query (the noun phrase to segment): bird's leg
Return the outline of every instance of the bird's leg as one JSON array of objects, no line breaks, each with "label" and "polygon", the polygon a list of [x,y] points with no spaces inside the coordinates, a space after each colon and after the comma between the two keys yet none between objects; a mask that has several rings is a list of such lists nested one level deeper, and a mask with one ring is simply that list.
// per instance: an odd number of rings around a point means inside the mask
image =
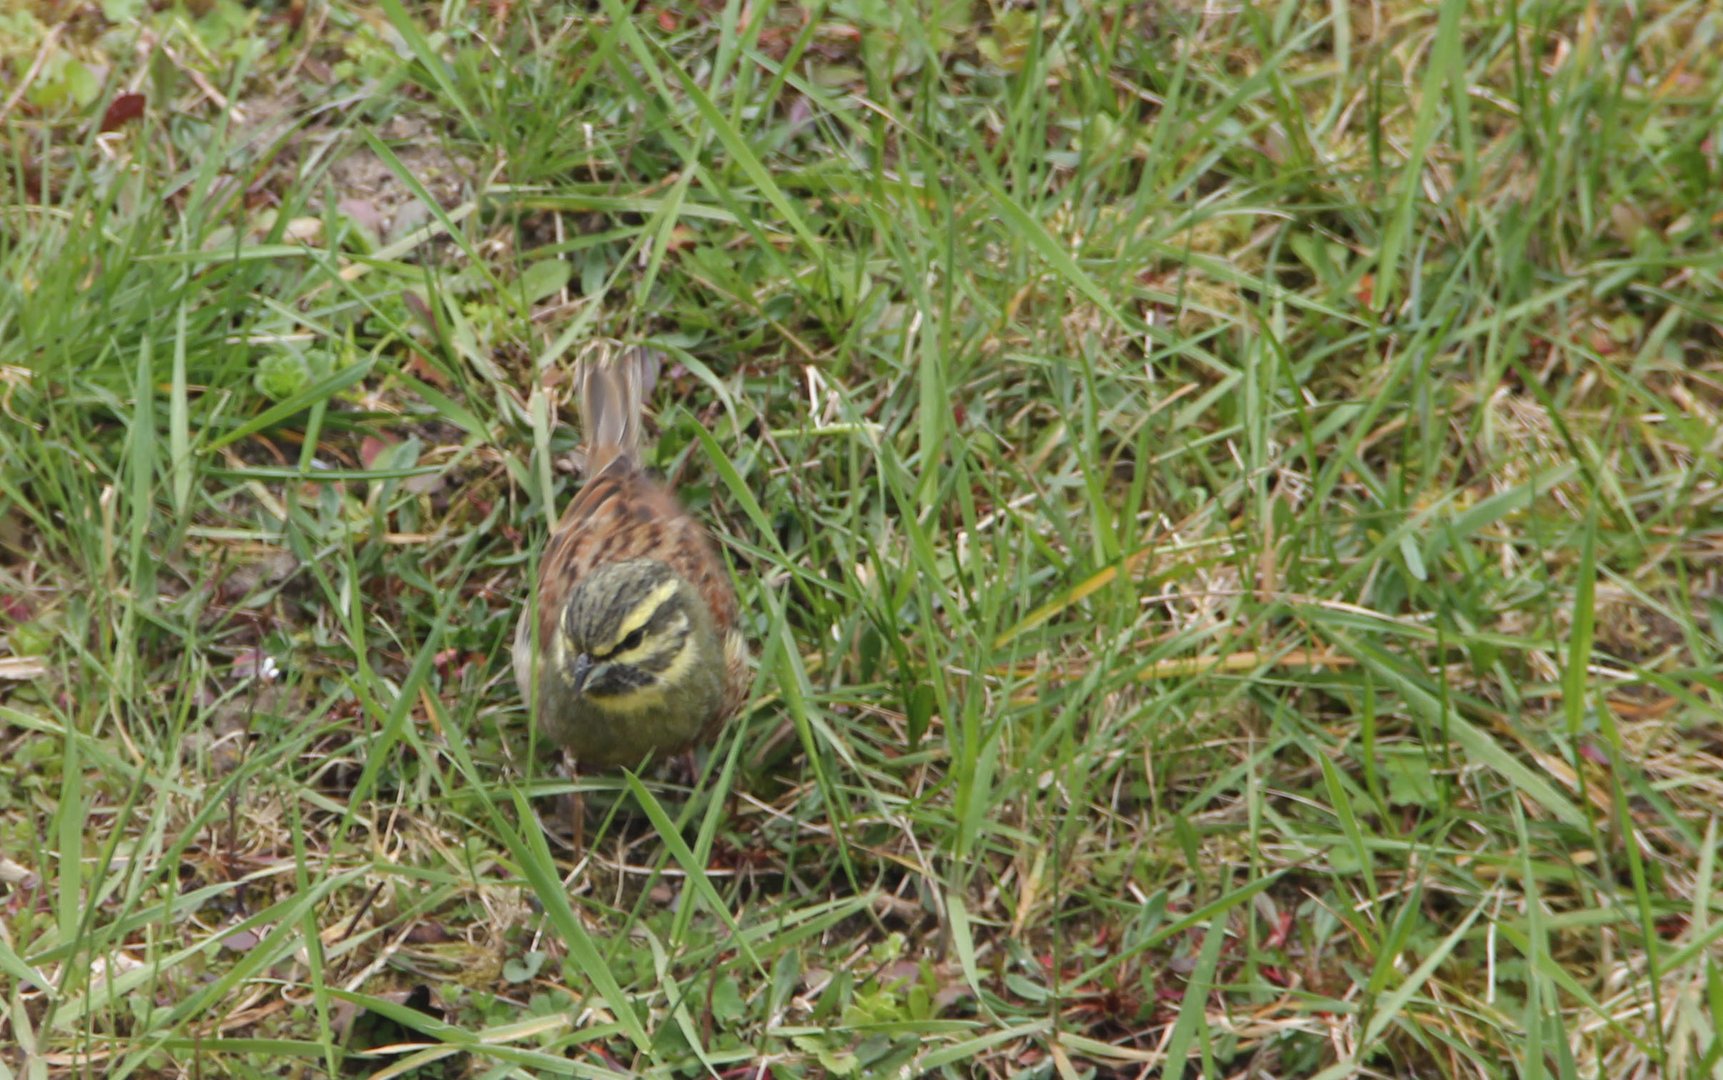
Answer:
[{"label": "bird's leg", "polygon": [[680,755],[679,766],[687,770],[687,783],[689,794],[689,804],[694,805],[697,796],[703,794],[710,800],[710,791],[700,791],[699,786],[700,774],[695,749],[691,746]]},{"label": "bird's leg", "polygon": [[583,789],[580,785],[580,776],[578,764],[571,755],[566,755],[565,760],[573,788],[568,805],[570,840],[574,856],[578,860],[584,853],[585,802]]}]

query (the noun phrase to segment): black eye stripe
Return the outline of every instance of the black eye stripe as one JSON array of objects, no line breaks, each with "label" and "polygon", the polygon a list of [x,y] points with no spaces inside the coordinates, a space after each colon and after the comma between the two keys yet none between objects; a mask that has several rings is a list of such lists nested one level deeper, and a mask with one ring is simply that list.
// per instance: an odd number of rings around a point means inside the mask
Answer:
[{"label": "black eye stripe", "polygon": [[[685,614],[677,613],[679,617],[674,620],[672,625],[662,628],[654,628],[645,641],[649,649],[641,655],[633,656],[622,662],[624,666],[655,673],[666,670],[680,653],[685,642],[692,633],[692,629]],[[638,646],[630,646],[625,639],[615,650],[604,659]]]},{"label": "black eye stripe", "polygon": [[[676,598],[672,596],[661,603],[644,625],[636,628],[609,650],[592,652],[593,658],[602,660],[611,658],[621,653],[633,651],[649,640],[655,643],[662,642],[679,646],[688,631],[689,622],[688,615],[682,610]],[[666,651],[664,645],[660,645],[641,660],[656,658]]]},{"label": "black eye stripe", "polygon": [[634,662],[649,663],[670,658],[674,656],[690,632],[686,626],[677,626],[651,634],[646,641],[647,651]]},{"label": "black eye stripe", "polygon": [[667,670],[680,654],[692,631],[684,627],[656,639],[661,645],[639,661],[640,666],[656,673]]},{"label": "black eye stripe", "polygon": [[646,636],[655,638],[663,635],[680,620],[685,621],[687,616],[681,609],[679,597],[674,594],[662,601],[641,629]]}]

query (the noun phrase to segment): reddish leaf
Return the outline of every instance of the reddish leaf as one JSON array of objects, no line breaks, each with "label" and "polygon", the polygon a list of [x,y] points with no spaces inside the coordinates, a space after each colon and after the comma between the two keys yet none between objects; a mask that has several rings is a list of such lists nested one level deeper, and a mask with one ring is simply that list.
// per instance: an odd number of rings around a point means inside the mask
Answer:
[{"label": "reddish leaf", "polygon": [[261,938],[255,931],[247,930],[236,930],[224,936],[220,941],[221,946],[226,949],[238,952],[248,952],[258,944]]},{"label": "reddish leaf", "polygon": [[414,944],[433,944],[444,943],[454,940],[447,930],[439,923],[421,922],[414,925],[408,932],[406,940]]},{"label": "reddish leaf", "polygon": [[1293,927],[1294,917],[1292,912],[1284,912],[1279,915],[1275,928],[1265,943],[1268,948],[1276,949],[1283,948]]},{"label": "reddish leaf", "polygon": [[101,131],[106,132],[115,130],[124,124],[140,117],[143,113],[146,102],[145,95],[137,93],[123,93],[115,97],[106,110],[101,125]]},{"label": "reddish leaf", "polygon": [[247,648],[240,651],[233,661],[233,669],[236,675],[242,678],[257,678],[267,682],[273,682],[279,675],[279,669],[273,657],[263,650],[255,648]]},{"label": "reddish leaf", "polygon": [[367,435],[362,438],[360,448],[360,461],[363,468],[369,469],[373,468],[378,457],[394,444],[372,435]]},{"label": "reddish leaf", "polygon": [[436,367],[428,362],[420,352],[412,351],[404,368],[407,374],[446,392],[450,387],[449,379]]},{"label": "reddish leaf", "polygon": [[1372,304],[1374,291],[1374,278],[1372,274],[1364,274],[1355,292],[1356,299],[1360,305],[1367,308]]},{"label": "reddish leaf", "polygon": [[364,228],[374,234],[381,233],[384,223],[383,213],[372,200],[368,199],[350,197],[341,199],[338,204],[339,209]]}]

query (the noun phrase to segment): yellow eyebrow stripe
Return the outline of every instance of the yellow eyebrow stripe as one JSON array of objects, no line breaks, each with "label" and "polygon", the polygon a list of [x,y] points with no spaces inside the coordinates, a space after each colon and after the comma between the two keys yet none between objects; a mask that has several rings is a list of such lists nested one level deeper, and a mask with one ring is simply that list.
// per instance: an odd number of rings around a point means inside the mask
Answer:
[{"label": "yellow eyebrow stripe", "polygon": [[676,613],[670,624],[650,640],[646,640],[631,649],[617,647],[604,658],[609,661],[638,665],[663,653],[673,638],[687,628],[688,620],[686,614]]},{"label": "yellow eyebrow stripe", "polygon": [[674,595],[680,582],[672,578],[657,586],[638,603],[621,622],[616,633],[603,649],[604,654],[611,654],[618,644],[630,634],[646,625],[664,602]]}]

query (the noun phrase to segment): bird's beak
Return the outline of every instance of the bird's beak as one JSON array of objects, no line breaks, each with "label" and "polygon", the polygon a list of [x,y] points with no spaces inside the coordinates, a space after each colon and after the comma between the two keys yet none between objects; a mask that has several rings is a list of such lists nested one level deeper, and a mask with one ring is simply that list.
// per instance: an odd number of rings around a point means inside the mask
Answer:
[{"label": "bird's beak", "polygon": [[571,675],[572,688],[576,694],[581,693],[593,667],[593,660],[589,654],[583,652],[576,655]]}]

